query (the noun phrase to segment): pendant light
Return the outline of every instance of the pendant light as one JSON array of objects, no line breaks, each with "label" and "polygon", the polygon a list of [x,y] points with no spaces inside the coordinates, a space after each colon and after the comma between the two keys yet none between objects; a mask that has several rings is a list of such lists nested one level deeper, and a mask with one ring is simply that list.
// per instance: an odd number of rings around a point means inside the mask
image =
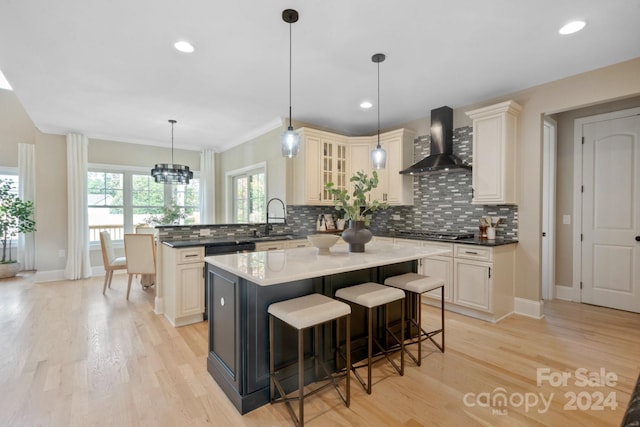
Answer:
[{"label": "pendant light", "polygon": [[377,63],[378,65],[378,87],[377,85],[378,99],[377,105],[378,113],[378,122],[377,141],[377,145],[375,149],[371,153],[372,167],[375,169],[384,169],[386,166],[386,151],[381,147],[380,142],[380,63],[386,59],[385,55],[381,53],[372,55],[372,62]]},{"label": "pendant light", "polygon": [[299,16],[297,11],[292,9],[287,9],[282,12],[282,17],[285,22],[289,23],[290,36],[289,57],[289,124],[287,129],[281,136],[281,144],[283,157],[291,158],[297,155],[299,150],[299,134],[293,130],[291,116],[292,116],[291,97],[291,75],[292,63],[291,56],[292,58],[291,28],[291,24],[297,22]]},{"label": "pendant light", "polygon": [[172,159],[170,164],[156,164],[154,168],[151,170],[151,174],[155,179],[155,183],[176,184],[189,184],[189,180],[193,178],[193,172],[188,169],[190,167],[174,163],[173,155],[174,149],[174,137],[173,132],[176,121],[171,119],[167,121],[171,124],[171,155]]}]

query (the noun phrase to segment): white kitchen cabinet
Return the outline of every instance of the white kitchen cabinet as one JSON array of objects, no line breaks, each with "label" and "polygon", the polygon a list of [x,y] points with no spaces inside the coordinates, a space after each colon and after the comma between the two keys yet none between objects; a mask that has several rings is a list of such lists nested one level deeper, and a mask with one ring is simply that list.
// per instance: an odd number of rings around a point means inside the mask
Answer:
[{"label": "white kitchen cabinet", "polygon": [[[398,172],[408,167],[413,163],[413,142],[415,138],[415,133],[407,129],[400,129],[387,132],[380,135],[380,142],[382,147],[386,150],[387,156],[387,160],[385,169],[378,170],[380,182],[379,186],[382,193],[382,198],[377,200],[383,201],[391,205],[413,205],[413,177],[409,175],[402,175]],[[377,145],[377,135],[374,138],[374,145]]]},{"label": "white kitchen cabinet", "polygon": [[[385,169],[376,170],[379,180],[378,186],[369,193],[370,200],[376,200],[393,205],[413,205],[413,177],[399,174],[399,172],[412,164],[413,148],[413,142],[416,134],[405,128],[380,134],[380,144],[387,154],[387,160]],[[372,176],[371,155],[372,150],[377,146],[377,135],[369,137],[355,137],[349,138],[349,145],[350,167],[348,176],[350,177],[359,171],[364,171],[368,176]]]},{"label": "white kitchen cabinet", "polygon": [[255,245],[255,250],[258,251],[263,251],[278,250],[285,249],[285,242],[283,241],[270,241],[266,242],[256,242]]},{"label": "white kitchen cabinet", "polygon": [[164,295],[165,303],[165,316],[173,326],[182,326],[203,321],[204,305],[204,250],[203,246],[175,249],[162,244],[163,255],[162,259]]},{"label": "white kitchen cabinet", "polygon": [[469,308],[487,313],[485,320],[497,321],[512,313],[514,308],[514,281],[515,259],[515,245],[506,245],[491,247],[475,245],[454,244],[454,276],[453,303],[458,306]]},{"label": "white kitchen cabinet", "polygon": [[[444,282],[445,309],[489,321],[495,322],[512,313],[514,306],[514,289],[515,245],[492,246],[470,245],[446,242],[423,241],[408,239],[394,239],[395,243],[426,246],[434,246],[448,250],[444,254],[420,259],[418,273],[442,278]],[[440,305],[440,291],[436,290],[423,295],[423,302],[432,305]]]},{"label": "white kitchen cabinet", "polygon": [[298,205],[331,205],[332,201],[324,187],[326,183],[333,182],[336,188],[346,188],[348,163],[347,146],[347,138],[340,135],[308,128],[301,128],[296,130],[300,134],[301,142],[299,154],[291,160],[289,167],[293,177],[287,189],[287,203]]},{"label": "white kitchen cabinet", "polygon": [[308,247],[312,245],[308,239],[297,239],[295,240],[285,241],[284,245],[285,249],[294,248]]},{"label": "white kitchen cabinet", "polygon": [[472,204],[517,204],[515,177],[517,126],[517,117],[521,110],[521,106],[512,101],[508,101],[471,111],[466,113],[473,121],[473,133]]}]

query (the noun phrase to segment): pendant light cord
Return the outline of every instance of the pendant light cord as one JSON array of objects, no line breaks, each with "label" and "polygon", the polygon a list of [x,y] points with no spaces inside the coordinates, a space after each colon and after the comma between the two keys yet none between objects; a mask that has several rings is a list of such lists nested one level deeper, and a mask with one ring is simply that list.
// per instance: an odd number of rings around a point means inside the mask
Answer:
[{"label": "pendant light cord", "polygon": [[174,124],[177,122],[174,120],[169,120],[169,121],[171,124],[171,148],[172,162],[172,166],[174,163]]},{"label": "pendant light cord", "polygon": [[378,70],[377,75],[378,75],[377,88],[378,99],[377,101],[378,125],[378,141],[377,148],[380,148],[380,96],[380,72],[379,68],[380,66],[380,62],[378,62],[377,65]]},{"label": "pendant light cord", "polygon": [[289,128],[293,127],[292,126],[291,121],[292,123],[292,25],[293,24],[289,23],[290,35],[290,39],[289,54],[290,58],[289,71]]}]

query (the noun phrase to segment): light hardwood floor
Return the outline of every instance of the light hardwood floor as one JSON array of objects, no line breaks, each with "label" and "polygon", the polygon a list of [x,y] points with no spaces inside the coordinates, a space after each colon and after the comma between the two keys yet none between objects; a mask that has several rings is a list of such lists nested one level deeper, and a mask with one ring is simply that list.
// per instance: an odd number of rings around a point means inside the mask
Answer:
[{"label": "light hardwood floor", "polygon": [[[32,275],[0,280],[0,425],[31,426],[147,425],[152,426],[288,426],[293,425],[283,405],[266,405],[241,417],[206,371],[207,323],[174,329],[163,317],[152,312],[153,292],[133,286],[130,301],[125,301],[126,275],[116,274],[105,297],[101,293],[102,277],[76,281],[33,283]],[[418,368],[408,360],[404,378],[396,376],[384,362],[375,367],[373,394],[367,396],[354,380],[351,407],[346,409],[332,389],[312,397],[305,403],[306,423],[311,426],[560,426],[619,426],[640,369],[640,315],[575,303],[556,301],[546,304],[543,321],[514,315],[495,325],[447,312],[447,351],[443,355],[426,343],[422,367]],[[608,386],[582,385],[576,369],[609,373]],[[571,374],[565,385],[555,385],[546,380],[537,386],[537,369],[544,370],[554,379],[564,372]],[[486,400],[502,393],[507,399],[507,406],[488,405]],[[424,306],[425,321],[437,324],[437,310]],[[595,408],[601,394],[613,397],[604,402],[604,411]],[[576,395],[575,410],[571,405],[571,392]],[[548,408],[539,399],[551,402]]]}]

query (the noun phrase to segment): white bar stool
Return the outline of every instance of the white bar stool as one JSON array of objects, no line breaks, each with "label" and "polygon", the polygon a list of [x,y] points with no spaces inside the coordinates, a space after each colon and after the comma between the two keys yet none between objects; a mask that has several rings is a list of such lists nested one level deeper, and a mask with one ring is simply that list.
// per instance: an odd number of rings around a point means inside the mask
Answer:
[{"label": "white bar stool", "polygon": [[[418,332],[417,340],[411,339],[411,344],[418,343],[418,356],[417,358],[407,350],[407,352],[417,365],[421,367],[422,351],[422,341],[429,339],[443,354],[445,350],[445,333],[444,310],[444,281],[439,277],[421,275],[416,273],[406,273],[400,275],[388,277],[385,281],[385,285],[401,289],[408,293],[407,303],[408,307],[412,306],[416,312],[417,319],[408,315],[407,321],[418,328]],[[439,288],[441,289],[441,328],[427,332],[422,327],[421,300],[421,295],[427,292],[432,291]],[[438,344],[432,337],[437,334],[441,334],[441,344]]]},{"label": "white bar stool", "polygon": [[[335,295],[335,297],[365,307],[367,314],[367,361],[366,365],[353,366],[348,360],[346,366],[350,367],[356,377],[368,394],[371,394],[372,382],[371,367],[373,362],[373,342],[375,342],[383,357],[387,359],[394,368],[401,376],[404,375],[404,326],[405,308],[404,301],[405,295],[404,291],[388,287],[377,283],[369,282],[339,289]],[[384,318],[385,326],[384,324],[385,333],[389,334],[401,347],[400,359],[400,367],[398,367],[394,361],[389,358],[389,351],[381,346],[377,339],[373,335],[372,331],[373,317],[373,309],[384,306],[385,311]],[[388,329],[388,304],[401,299],[401,323],[400,338],[396,337],[394,333]],[[367,366],[368,370],[367,375],[367,382],[365,383],[355,369]],[[351,339],[350,334],[347,332],[347,343]],[[350,356],[348,348],[347,351],[347,359]]]},{"label": "white bar stool", "polygon": [[[335,320],[337,324],[341,318],[346,317],[346,340],[347,352],[350,352],[350,317],[351,309],[349,305],[326,296],[316,293],[272,304],[268,306],[269,320],[270,381],[270,397],[271,403],[284,402],[296,426],[304,426],[304,399],[332,384],[348,408],[350,404],[350,373],[347,368],[343,374],[330,373],[317,355],[317,341],[320,334],[319,325]],[[287,397],[275,371],[274,342],[274,317],[298,330],[298,358],[297,362],[298,372],[298,397]],[[304,389],[305,382],[304,373],[304,330],[314,327],[314,334],[313,357],[315,371],[318,372],[318,365],[323,369],[325,376],[317,381],[327,381],[327,383],[305,394]],[[346,376],[345,392],[343,393],[335,380],[342,376]],[[298,414],[297,418],[291,402],[293,400],[298,400]],[[339,345],[339,325],[336,325],[336,350]],[[277,400],[275,394],[276,387],[280,396]],[[348,359],[347,366],[351,363],[348,355]]]}]

